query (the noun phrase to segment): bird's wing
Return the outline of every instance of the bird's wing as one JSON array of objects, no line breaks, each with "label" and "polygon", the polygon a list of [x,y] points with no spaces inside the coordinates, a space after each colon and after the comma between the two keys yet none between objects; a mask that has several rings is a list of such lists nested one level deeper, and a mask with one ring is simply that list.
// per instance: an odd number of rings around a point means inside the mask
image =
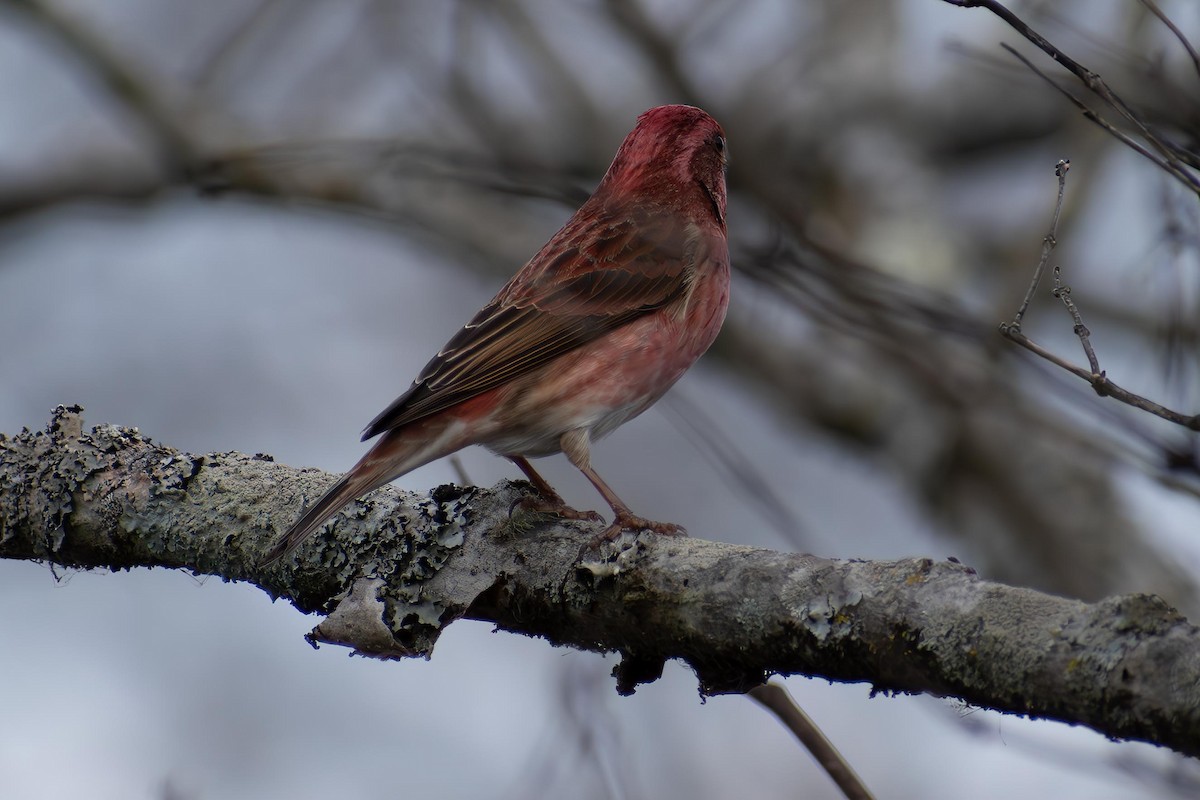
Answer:
[{"label": "bird's wing", "polygon": [[677,218],[629,214],[583,223],[582,209],[465,327],[460,330],[424,368],[412,386],[364,429],[363,440],[438,412],[522,376],[628,322],[672,302],[687,290],[695,260],[696,233]]}]

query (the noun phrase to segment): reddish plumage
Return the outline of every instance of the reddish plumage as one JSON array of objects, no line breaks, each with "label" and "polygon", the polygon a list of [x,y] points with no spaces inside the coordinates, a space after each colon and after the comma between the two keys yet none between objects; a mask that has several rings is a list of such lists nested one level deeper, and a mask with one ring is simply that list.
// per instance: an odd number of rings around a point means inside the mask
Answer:
[{"label": "reddish plumage", "polygon": [[726,236],[725,139],[719,125],[702,110],[687,106],[663,106],[646,111],[621,146],[600,185],[582,207],[508,283],[424,368],[411,387],[365,428],[363,440],[383,434],[366,455],[290,528],[263,560],[268,564],[293,549],[346,503],[422,465],[472,444],[481,444],[515,462],[541,492],[542,501],[528,500],[526,506],[578,518],[599,518],[593,513],[570,510],[525,459],[562,452],[589,478],[613,509],[616,517],[604,537],[635,528],[682,534],[681,527],[635,517],[590,467],[589,444],[645,410],[663,395],[716,338],[728,304],[729,270]]}]

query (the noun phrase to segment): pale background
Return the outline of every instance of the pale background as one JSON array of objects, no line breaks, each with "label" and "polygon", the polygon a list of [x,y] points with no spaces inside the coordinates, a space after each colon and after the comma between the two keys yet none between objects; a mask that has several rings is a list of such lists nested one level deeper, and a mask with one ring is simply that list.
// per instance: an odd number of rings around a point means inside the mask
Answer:
[{"label": "pale background", "polygon": [[[1195,618],[1200,522],[1195,473],[1161,470],[1162,443],[1195,448],[1183,432],[1107,405],[991,335],[1019,297],[1049,220],[1057,158],[1072,157],[1071,201],[1057,251],[1111,378],[1189,413],[1197,409],[1195,200],[1089,125],[995,46],[1020,40],[986,13],[930,2],[378,3],[59,1],[50,6],[156,92],[165,113],[205,155],[297,141],[306,146],[264,158],[273,184],[308,199],[204,193],[160,170],[145,119],[111,99],[90,63],[12,0],[0,3],[0,433],[43,426],[55,404],[83,404],[88,424],[122,423],[181,450],[265,452],[285,463],[341,472],[361,454],[360,428],[405,388],[426,360],[559,225],[595,181],[641,109],[664,102],[697,101],[726,125],[732,153],[730,228],[740,247],[769,238],[768,185],[797,202],[807,226],[922,295],[975,321],[966,360],[1005,385],[1054,430],[1097,448],[1049,465],[1018,462],[959,492],[962,463],[921,454],[942,444],[947,416],[886,371],[899,356],[806,316],[755,281],[736,273],[730,336],[675,389],[685,402],[649,412],[594,449],[597,468],[639,514],[681,522],[696,536],[841,557],[958,556],[991,578],[1094,597],[1118,591],[1159,592]],[[316,623],[253,588],[175,572],[85,573],[0,561],[0,798],[635,797],[837,797],[832,785],[774,719],[740,696],[699,701],[693,676],[678,665],[628,699],[614,693],[610,659],[563,650],[465,621],[450,626],[430,662],[378,663],[308,646],[301,637]],[[1200,787],[1196,764],[1145,744],[1110,742],[1093,732],[971,709],[928,697],[870,697],[870,687],[792,678],[785,683],[880,797],[1189,797]],[[1200,82],[1180,46],[1135,3],[1012,4],[1059,44],[1168,118],[1188,119]],[[752,467],[715,463],[677,418],[698,407]],[[792,405],[785,390],[796,379],[831,389],[833,409],[861,409],[875,437],[840,428],[828,402]],[[1027,330],[1081,363],[1066,315],[1043,299]],[[603,505],[562,457],[538,465],[577,507]],[[779,345],[787,370],[750,376],[739,352],[747,337]],[[476,484],[518,477],[508,463],[473,449],[461,461]],[[1183,86],[1183,100],[1139,95],[1147,64],[1158,63]],[[399,484],[419,491],[456,478],[443,461],[406,475]],[[1162,6],[1194,41],[1200,38],[1198,7],[1183,1]],[[905,345],[916,361],[952,373],[939,357]],[[1054,475],[1044,489],[1018,485],[1040,468]],[[1162,242],[1172,213],[1183,231],[1175,248]],[[672,52],[681,79],[646,53]],[[394,142],[413,149],[396,160],[381,149]],[[945,334],[931,324],[924,335],[932,348]],[[1024,453],[1020,423],[1007,444]]]}]

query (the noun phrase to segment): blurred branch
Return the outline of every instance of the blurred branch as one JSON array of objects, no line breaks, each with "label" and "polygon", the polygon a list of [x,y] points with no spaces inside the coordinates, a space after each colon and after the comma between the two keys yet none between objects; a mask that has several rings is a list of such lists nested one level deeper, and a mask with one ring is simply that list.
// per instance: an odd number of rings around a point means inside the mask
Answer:
[{"label": "blurred branch", "polygon": [[76,165],[31,181],[10,181],[0,187],[0,221],[64,204],[90,200],[141,202],[170,189],[191,187],[206,197],[237,194],[274,200],[285,204],[318,203],[342,214],[380,216],[397,209],[377,180],[382,175],[395,181],[416,180],[435,181],[526,198],[551,200],[568,206],[581,204],[589,194],[582,187],[583,177],[527,163],[503,164],[477,153],[419,143],[359,139],[281,143],[245,147],[216,153],[192,164],[186,175],[156,176],[134,168],[106,165],[104,153],[78,156]]},{"label": "blurred branch", "polygon": [[196,158],[197,150],[188,132],[172,110],[168,109],[147,83],[116,53],[84,26],[52,8],[49,4],[35,0],[0,0],[24,13],[46,31],[59,39],[72,55],[83,64],[88,74],[97,77],[101,86],[137,118],[151,135],[157,152],[159,165],[169,174],[177,174],[184,171]]},{"label": "blurred branch", "polygon": [[1016,50],[1006,43],[1000,46],[1019,60],[1034,73],[1066,97],[1083,112],[1084,117],[1098,126],[1123,144],[1149,160],[1161,169],[1174,177],[1194,192],[1200,189],[1200,182],[1180,164],[1169,158],[1162,157],[1152,152],[1129,136],[1116,128],[1068,90],[1060,86],[1052,79]]},{"label": "blurred branch", "polygon": [[722,433],[722,424],[706,413],[701,405],[677,388],[666,396],[658,407],[676,428],[710,464],[732,492],[740,493],[748,501],[747,505],[754,510],[779,533],[783,540],[799,550],[805,550],[806,538],[802,523],[774,489],[768,477],[759,467],[755,458],[748,454],[738,441]]},{"label": "blurred branch", "polygon": [[1003,45],[1007,50],[1065,94],[1084,111],[1086,116],[1138,152],[1147,157],[1194,192],[1200,194],[1200,180],[1181,163],[1180,158],[1196,167],[1197,156],[1152,130],[1129,105],[1112,90],[1100,75],[1078,63],[1032,28],[1019,17],[996,0],[943,0],[949,4],[965,8],[983,7],[987,9],[1003,20],[1024,37],[1069,71],[1093,93],[1121,115],[1161,157],[1155,157],[1131,139],[1103,121],[1083,103],[1061,88],[1010,47]]},{"label": "blurred branch", "polygon": [[1185,49],[1191,60],[1198,76],[1200,76],[1200,56],[1185,35],[1167,16],[1153,0],[1140,0],[1141,3],[1165,25],[1178,40]]},{"label": "blurred branch", "polygon": [[871,800],[874,796],[846,760],[815,723],[794,700],[786,688],[775,682],[767,682],[748,691],[747,694],[774,714],[801,742],[849,800]]},{"label": "blurred branch", "polygon": [[611,19],[627,36],[630,42],[640,50],[651,66],[654,74],[665,83],[678,102],[703,105],[690,79],[680,65],[678,52],[673,40],[658,29],[642,5],[642,0],[607,0],[605,5]]},{"label": "blurred branch", "polygon": [[141,175],[137,170],[111,171],[81,163],[79,168],[61,176],[48,175],[37,181],[22,182],[13,180],[0,185],[0,223],[70,203],[92,201],[139,203],[152,199],[169,186],[160,179],[147,173]]},{"label": "blurred branch", "polygon": [[235,56],[248,47],[250,41],[259,28],[265,25],[281,4],[281,0],[254,0],[231,23],[226,34],[219,39],[215,47],[191,69],[192,81],[200,90],[211,90],[220,79],[222,73]]},{"label": "blurred branch", "polygon": [[265,571],[255,566],[259,557],[303,500],[334,477],[236,453],[191,455],[151,442],[134,429],[105,425],[84,433],[79,409],[58,407],[47,429],[0,439],[0,556],[89,568],[169,567],[254,583],[305,611],[328,614],[309,637],[382,658],[428,657],[443,628],[460,617],[475,618],[561,645],[623,655],[614,672],[622,694],[658,678],[667,659],[681,659],[695,671],[703,694],[750,691],[771,674],[807,674],[839,681],[870,681],[878,691],[926,692],[996,709],[1088,725],[1108,736],[1142,739],[1200,756],[1200,631],[1155,596],[1126,595],[1090,604],[986,581],[961,565],[915,558],[891,562],[837,561],[698,540],[637,536],[581,558],[578,544],[600,525],[554,522],[536,525],[507,517],[521,485],[503,484],[492,490],[442,486],[425,498],[388,488],[358,502],[292,561]]}]

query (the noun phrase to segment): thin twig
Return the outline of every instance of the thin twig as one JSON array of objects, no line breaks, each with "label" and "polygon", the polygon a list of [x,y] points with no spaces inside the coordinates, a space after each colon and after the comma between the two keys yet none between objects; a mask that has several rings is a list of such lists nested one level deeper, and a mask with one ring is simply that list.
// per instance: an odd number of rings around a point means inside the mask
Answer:
[{"label": "thin twig", "polygon": [[686,394],[676,388],[658,407],[666,417],[694,446],[731,488],[741,490],[750,501],[749,505],[774,527],[784,540],[802,551],[806,544],[804,526],[795,514],[775,491],[755,461],[738,444],[736,440],[722,432],[722,427],[704,412],[699,404],[691,401]]},{"label": "thin twig", "polygon": [[458,454],[454,454],[449,457],[449,462],[461,486],[469,486],[473,485],[462,461]]},{"label": "thin twig", "polygon": [[1066,175],[1070,167],[1070,160],[1062,159],[1056,163],[1055,172],[1058,179],[1058,194],[1050,228],[1043,240],[1042,254],[1022,303],[1010,324],[1013,329],[1019,331],[1025,314],[1031,302],[1051,253],[1056,244],[1057,231],[1064,199]]},{"label": "thin twig", "polygon": [[[1098,113],[1068,90],[1061,86],[1024,56],[1006,43],[1000,46],[1011,54],[1037,75],[1066,97],[1078,108],[1082,111],[1084,117],[1098,126],[1122,143],[1132,149],[1181,182],[1191,191],[1200,193],[1200,183],[1180,164],[1173,158],[1164,158],[1156,154],[1111,124]],[[1173,151],[1177,148],[1167,147]]]},{"label": "thin twig", "polygon": [[785,687],[774,682],[768,682],[751,689],[747,694],[774,714],[801,742],[849,800],[870,800],[874,797],[850,765],[814,722],[793,699]]},{"label": "thin twig", "polygon": [[982,5],[1000,16],[1040,49],[1071,72],[1090,90],[1116,110],[1141,132],[1152,144],[1166,155],[1166,150],[1126,102],[1111,89],[1100,75],[1077,62],[1034,30],[1018,17],[996,0],[977,0]]},{"label": "thin twig", "polygon": [[1103,371],[1095,373],[1071,363],[1053,354],[1020,332],[1008,326],[1002,326],[1000,331],[1003,336],[1067,371],[1090,383],[1097,394],[1109,397],[1191,430],[1200,431],[1200,414],[1188,415],[1174,411],[1146,398],[1128,391],[1109,380]]},{"label": "thin twig", "polygon": [[1074,331],[1080,340],[1091,369],[1092,375],[1103,375],[1090,340],[1090,332],[1082,321],[1081,315],[1071,297],[1071,288],[1061,282],[1061,267],[1055,266],[1053,270],[1054,280],[1053,296],[1063,302],[1072,318],[1074,325]]},{"label": "thin twig", "polygon": [[[997,15],[1028,40],[1073,74],[1091,91],[1126,119],[1152,148],[1158,151],[1162,158],[1155,161],[1194,192],[1200,193],[1200,179],[1188,172],[1174,155],[1177,147],[1164,141],[1143,122],[1134,112],[1107,84],[1100,75],[1084,67],[1050,42],[997,0],[943,0],[949,4],[965,8],[983,7]],[[1132,147],[1132,140],[1122,135],[1121,140]],[[1061,89],[1081,107],[1087,109],[1082,103]],[[1089,118],[1098,121],[1098,117],[1089,110]],[[1148,155],[1146,149],[1137,147],[1138,152]],[[1027,65],[1033,67],[1028,60],[1021,58]],[[1106,125],[1106,130],[1116,130]]]},{"label": "thin twig", "polygon": [[1184,34],[1157,5],[1153,0],[1139,0],[1142,4],[1162,22],[1178,39],[1189,55],[1198,74],[1200,74],[1200,56]]},{"label": "thin twig", "polygon": [[1057,227],[1065,190],[1065,177],[1070,161],[1060,160],[1056,166],[1059,185],[1057,201],[1049,233],[1043,240],[1042,254],[1025,298],[1013,321],[999,325],[1001,335],[1065,370],[1089,382],[1098,395],[1109,397],[1193,430],[1200,430],[1200,414],[1192,415],[1181,414],[1146,398],[1128,391],[1110,381],[1099,366],[1098,359],[1090,342],[1090,333],[1082,321],[1081,315],[1070,296],[1070,288],[1061,282],[1061,270],[1055,266],[1053,294],[1064,303],[1073,320],[1075,334],[1079,337],[1090,366],[1090,370],[1075,365],[1046,350],[1021,332],[1020,324],[1056,241]]}]

